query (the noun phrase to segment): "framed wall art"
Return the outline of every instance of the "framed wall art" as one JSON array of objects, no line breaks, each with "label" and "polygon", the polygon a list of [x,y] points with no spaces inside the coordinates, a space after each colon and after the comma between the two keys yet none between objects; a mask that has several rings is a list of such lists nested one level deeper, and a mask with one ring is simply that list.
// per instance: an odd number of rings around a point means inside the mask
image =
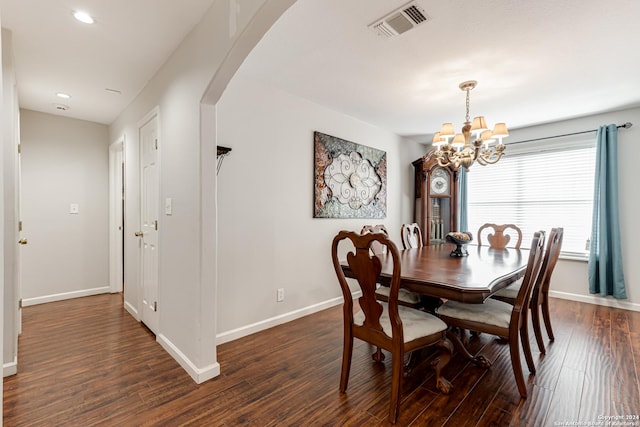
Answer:
[{"label": "framed wall art", "polygon": [[314,218],[386,218],[386,171],[387,167],[386,152],[315,131],[314,136],[314,187]]}]

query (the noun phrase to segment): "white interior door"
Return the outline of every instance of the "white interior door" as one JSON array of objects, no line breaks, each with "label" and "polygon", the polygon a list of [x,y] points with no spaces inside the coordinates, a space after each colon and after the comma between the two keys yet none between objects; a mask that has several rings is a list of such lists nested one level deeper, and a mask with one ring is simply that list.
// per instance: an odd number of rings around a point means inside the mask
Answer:
[{"label": "white interior door", "polygon": [[140,152],[141,162],[140,173],[141,187],[140,191],[141,201],[141,227],[138,233],[141,241],[140,247],[141,251],[140,284],[142,295],[141,321],[153,332],[157,334],[159,322],[158,315],[158,227],[159,209],[159,177],[158,150],[158,120],[157,113],[153,113],[149,119],[143,122],[139,130],[140,138]]}]

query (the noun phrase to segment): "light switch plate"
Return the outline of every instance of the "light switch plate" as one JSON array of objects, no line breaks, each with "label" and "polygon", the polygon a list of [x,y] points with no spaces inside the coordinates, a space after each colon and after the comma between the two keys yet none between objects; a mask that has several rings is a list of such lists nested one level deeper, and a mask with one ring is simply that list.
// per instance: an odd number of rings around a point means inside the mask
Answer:
[{"label": "light switch plate", "polygon": [[69,213],[72,214],[79,214],[79,204],[73,203],[70,204]]}]

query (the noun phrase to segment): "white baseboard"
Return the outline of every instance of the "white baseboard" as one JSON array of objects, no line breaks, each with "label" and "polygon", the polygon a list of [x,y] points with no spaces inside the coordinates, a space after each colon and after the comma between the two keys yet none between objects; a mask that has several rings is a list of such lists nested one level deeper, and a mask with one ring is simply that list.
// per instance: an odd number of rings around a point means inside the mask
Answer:
[{"label": "white baseboard", "polygon": [[180,365],[191,377],[198,384],[218,376],[220,373],[220,366],[217,362],[204,368],[199,368],[194,365],[186,355],[185,355],[170,341],[164,336],[164,335],[160,334],[155,339]]},{"label": "white baseboard", "polygon": [[640,304],[628,302],[621,300],[615,299],[612,297],[605,297],[594,295],[583,295],[571,293],[555,291],[550,291],[548,296],[569,300],[592,304],[634,311],[640,311]]},{"label": "white baseboard", "polygon": [[17,374],[17,360],[15,357],[12,362],[3,364],[3,377],[7,377],[10,376]]},{"label": "white baseboard", "polygon": [[59,301],[76,298],[101,294],[108,293],[110,292],[110,287],[108,286],[103,287],[63,293],[48,295],[39,297],[29,298],[23,298],[23,307],[46,303],[51,302]]},{"label": "white baseboard", "polygon": [[[281,324],[306,316],[343,303],[344,299],[339,297],[319,303],[261,321],[228,331],[216,335],[216,344],[218,345],[226,343]],[[358,298],[363,294],[358,290],[353,295],[353,299]]]},{"label": "white baseboard", "polygon": [[140,319],[138,311],[130,302],[126,301],[124,301],[124,307],[127,312],[133,316],[136,321],[140,322]]}]

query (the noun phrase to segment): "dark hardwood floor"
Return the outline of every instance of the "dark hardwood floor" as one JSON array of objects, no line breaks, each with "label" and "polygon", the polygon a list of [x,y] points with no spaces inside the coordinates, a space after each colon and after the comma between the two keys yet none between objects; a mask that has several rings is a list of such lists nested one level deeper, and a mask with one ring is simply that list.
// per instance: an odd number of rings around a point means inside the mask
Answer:
[{"label": "dark hardwood floor", "polygon": [[[96,296],[24,308],[24,331],[19,340],[19,373],[4,380],[4,426],[136,426],[141,425],[240,426],[387,425],[391,357],[379,365],[370,360],[373,348],[356,340],[348,393],[338,393],[342,345],[341,307],[335,307],[306,317],[217,347],[222,375],[198,386],[155,341],[155,337],[123,310],[121,295]],[[529,398],[520,400],[511,369],[507,346],[484,334],[470,340],[470,346],[495,362],[488,371],[468,364],[456,356],[443,372],[455,387],[450,396],[438,393],[427,355],[404,382],[401,412],[398,425],[427,426],[551,426],[568,421],[580,426],[603,421],[602,416],[637,416],[640,412],[640,395],[638,377],[640,366],[640,313],[555,299],[551,300],[556,341],[548,346],[547,355],[535,354],[537,374],[528,378]]]}]

